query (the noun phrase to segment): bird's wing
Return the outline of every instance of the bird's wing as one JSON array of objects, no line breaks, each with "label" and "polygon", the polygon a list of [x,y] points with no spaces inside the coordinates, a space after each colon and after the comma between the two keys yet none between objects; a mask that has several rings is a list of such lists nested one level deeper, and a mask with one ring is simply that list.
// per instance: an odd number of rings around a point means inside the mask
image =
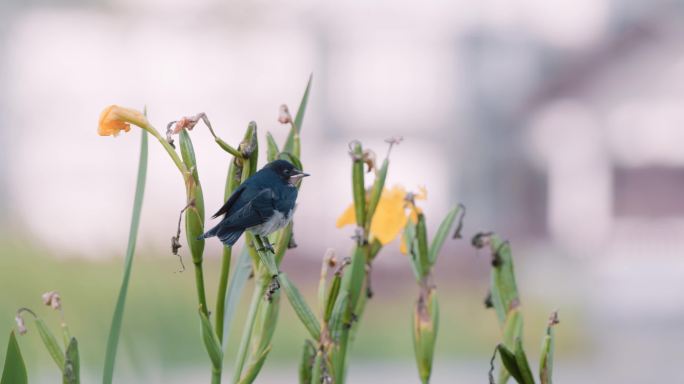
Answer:
[{"label": "bird's wing", "polygon": [[222,207],[212,216],[212,219],[216,218],[220,216],[229,212],[242,193],[245,189],[244,183],[238,187],[232,194]]},{"label": "bird's wing", "polygon": [[240,208],[226,216],[219,225],[228,228],[235,228],[244,229],[264,223],[273,215],[275,195],[274,190],[267,188],[261,191],[252,199],[246,203]]}]

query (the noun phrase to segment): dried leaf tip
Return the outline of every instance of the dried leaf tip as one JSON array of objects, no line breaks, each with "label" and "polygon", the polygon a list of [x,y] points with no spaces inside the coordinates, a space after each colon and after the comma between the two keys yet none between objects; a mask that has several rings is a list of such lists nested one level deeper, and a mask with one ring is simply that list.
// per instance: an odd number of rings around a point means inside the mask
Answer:
[{"label": "dried leaf tip", "polygon": [[559,324],[558,310],[556,310],[552,312],[549,318],[548,326],[550,327],[555,325]]},{"label": "dried leaf tip", "polygon": [[385,142],[389,144],[387,155],[386,157],[389,158],[389,156],[393,147],[393,146],[398,145],[404,140],[403,136],[393,136],[384,140]]},{"label": "dried leaf tip", "polygon": [[490,244],[490,238],[493,233],[491,232],[481,232],[474,235],[471,241],[472,246],[476,248],[477,249],[481,249]]}]

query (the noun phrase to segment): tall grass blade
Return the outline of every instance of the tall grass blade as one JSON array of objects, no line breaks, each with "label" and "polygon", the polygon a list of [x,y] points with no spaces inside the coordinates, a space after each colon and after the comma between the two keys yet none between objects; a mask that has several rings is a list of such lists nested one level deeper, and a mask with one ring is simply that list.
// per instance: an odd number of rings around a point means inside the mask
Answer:
[{"label": "tall grass blade", "polygon": [[139,225],[145,187],[148,158],[148,138],[146,130],[142,130],[140,154],[132,217],[126,254],[123,278],[113,317],[107,344],[105,358],[105,363],[103,375],[103,383],[108,384],[112,383],[114,366],[120,333],[122,325],[123,316],[127,293],[131,272],[134,253]]}]

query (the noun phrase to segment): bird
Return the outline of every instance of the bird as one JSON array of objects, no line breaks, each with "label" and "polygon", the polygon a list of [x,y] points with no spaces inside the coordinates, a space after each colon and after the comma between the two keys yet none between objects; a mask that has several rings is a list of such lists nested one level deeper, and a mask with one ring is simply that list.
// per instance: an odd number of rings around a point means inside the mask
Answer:
[{"label": "bird", "polygon": [[204,239],[216,236],[226,246],[234,245],[246,229],[258,236],[266,236],[286,226],[292,218],[298,193],[295,182],[309,175],[296,168],[293,164],[285,160],[276,160],[269,163],[245,181],[233,192],[225,203],[212,217],[213,219],[223,215],[222,220],[211,229],[201,235],[198,239]]}]

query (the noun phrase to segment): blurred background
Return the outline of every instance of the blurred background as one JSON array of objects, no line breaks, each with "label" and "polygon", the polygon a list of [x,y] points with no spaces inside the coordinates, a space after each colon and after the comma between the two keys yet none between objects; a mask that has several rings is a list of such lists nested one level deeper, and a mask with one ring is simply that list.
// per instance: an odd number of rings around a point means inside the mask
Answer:
[{"label": "blurred background", "polygon": [[[312,299],[324,250],[333,246],[342,257],[352,248],[352,227],[335,229],[335,220],[351,201],[348,141],[358,139],[384,157],[387,136],[403,136],[406,140],[393,151],[388,184],[429,190],[423,205],[432,234],[451,204],[466,204],[464,239],[447,243],[436,276],[443,311],[433,383],[486,382],[490,355],[500,336],[494,314],[482,305],[488,284],[489,254],[469,247],[469,237],[482,230],[494,230],[512,242],[525,319],[525,342],[535,367],[548,313],[560,309],[555,370],[557,382],[642,383],[648,381],[684,382],[679,364],[684,326],[681,292],[684,287],[684,150],[684,3],[666,0],[533,0],[345,2],[170,0],[31,1],[1,0],[0,13],[0,345],[4,345],[17,307],[33,307],[56,327],[58,318],[40,303],[41,292],[60,290],[71,331],[79,338],[87,382],[99,381],[106,337],[120,280],[131,211],[140,136],[138,128],[114,138],[96,136],[98,114],[109,103],[149,110],[150,121],[160,130],[179,117],[205,111],[220,137],[237,144],[250,120],[258,122],[261,141],[268,130],[281,142],[288,130],[276,121],[280,103],[296,110],[310,72],[314,81],[303,129],[303,164],[309,173],[300,195],[295,231],[299,247],[287,254],[283,267]],[[146,196],[116,375],[120,383],[207,383],[209,368],[196,322],[192,271],[177,274],[178,260],[168,250],[185,197],[181,179],[158,143],[151,142]],[[410,336],[411,306],[418,294],[408,263],[395,242],[384,249],[374,268],[375,295],[366,312],[350,363],[349,383],[417,383]],[[285,302],[271,355],[257,383],[294,383],[305,332]],[[220,208],[228,160],[202,125],[193,131],[208,212]],[[35,382],[57,382],[54,368],[35,331],[19,340]],[[210,240],[206,253],[211,302],[218,273],[219,244]],[[237,335],[245,313],[243,302],[231,334]],[[234,338],[226,361],[232,362],[236,342]]]}]

